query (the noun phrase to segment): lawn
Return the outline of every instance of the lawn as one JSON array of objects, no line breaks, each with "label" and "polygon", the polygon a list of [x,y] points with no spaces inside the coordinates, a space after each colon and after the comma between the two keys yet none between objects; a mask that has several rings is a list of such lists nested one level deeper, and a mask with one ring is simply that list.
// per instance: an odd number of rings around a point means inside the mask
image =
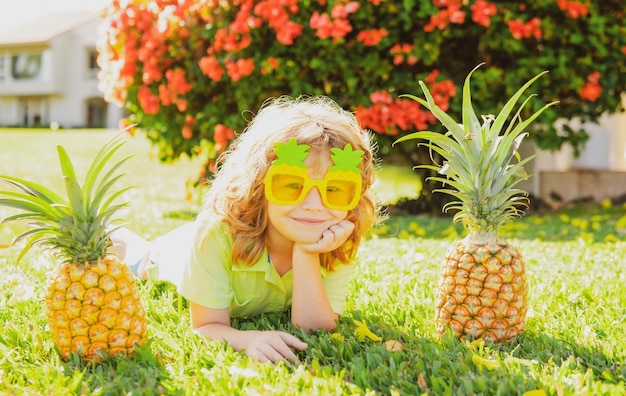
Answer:
[{"label": "lawn", "polygon": [[[169,285],[140,282],[140,291],[148,312],[150,341],[131,358],[115,358],[96,366],[61,361],[46,330],[43,296],[46,272],[51,265],[48,255],[41,252],[29,253],[18,267],[14,263],[20,248],[6,246],[22,225],[0,224],[0,394],[108,395],[131,394],[200,395],[298,394],[445,395],[625,395],[626,387],[626,206],[607,202],[599,205],[572,208],[550,213],[534,213],[512,223],[503,234],[523,252],[526,264],[530,306],[525,333],[510,345],[487,345],[460,341],[448,335],[439,336],[434,329],[434,294],[440,262],[451,242],[464,232],[448,218],[417,216],[393,216],[371,233],[359,251],[347,298],[347,310],[334,333],[303,334],[290,325],[288,312],[243,320],[233,320],[233,326],[244,329],[279,329],[301,336],[309,345],[297,365],[257,363],[223,344],[203,339],[189,331],[187,305]],[[133,203],[122,214],[130,226],[149,238],[187,222],[199,208],[198,199],[189,199],[184,183],[196,176],[197,162],[184,158],[172,164],[159,163],[142,137],[130,139],[122,151],[135,156],[123,167],[127,174],[121,184],[137,186],[123,197]],[[54,144],[61,143],[68,151],[80,172],[113,131],[38,131],[20,132],[0,130],[0,173],[32,179],[62,191]],[[378,187],[382,198],[391,200],[389,190],[400,182],[408,192],[419,188],[419,182],[394,180],[395,172],[386,172]],[[376,337],[359,339],[359,323],[364,323]],[[0,219],[9,213],[8,209],[0,208]]]}]

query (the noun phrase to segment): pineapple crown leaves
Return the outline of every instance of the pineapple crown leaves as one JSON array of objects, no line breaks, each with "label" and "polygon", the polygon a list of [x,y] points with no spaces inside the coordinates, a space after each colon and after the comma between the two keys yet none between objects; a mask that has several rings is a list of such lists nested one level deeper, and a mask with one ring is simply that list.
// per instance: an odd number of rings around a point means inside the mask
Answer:
[{"label": "pineapple crown leaves", "polygon": [[280,142],[276,142],[274,151],[277,157],[278,158],[271,163],[274,165],[288,165],[306,168],[304,161],[307,157],[310,146],[305,144],[298,144],[295,138],[291,138],[287,143]]},{"label": "pineapple crown leaves", "polygon": [[349,143],[344,146],[344,149],[335,148],[331,148],[331,159],[334,165],[330,170],[339,171],[347,171],[351,172],[360,173],[358,166],[361,163],[364,152],[361,150],[353,150],[351,144]]},{"label": "pineapple crown leaves", "polygon": [[12,176],[0,175],[1,180],[13,187],[13,190],[0,190],[0,204],[20,210],[20,213],[6,217],[2,221],[30,220],[30,229],[16,237],[13,243],[26,239],[25,245],[17,259],[18,263],[34,245],[41,245],[52,250],[65,262],[94,262],[105,255],[110,244],[109,233],[113,230],[107,228],[114,213],[129,204],[125,203],[114,205],[113,203],[120,195],[132,187],[127,187],[112,193],[108,191],[124,175],[116,173],[121,165],[131,158],[131,155],[115,163],[103,176],[104,169],[113,155],[126,141],[120,133],[108,141],[98,152],[86,174],[83,186],[79,185],[71,160],[63,147],[57,146],[58,154],[67,194],[67,199],[39,184]]},{"label": "pineapple crown leaves", "polygon": [[[444,206],[444,211],[452,209],[458,210],[454,217],[455,221],[461,221],[472,230],[477,229],[496,231],[505,222],[523,214],[516,206],[526,204],[527,199],[523,190],[512,188],[519,182],[528,178],[523,166],[535,156],[521,159],[517,151],[523,139],[528,134],[524,131],[545,109],[559,102],[548,103],[525,120],[521,121],[521,112],[533,95],[524,100],[505,129],[506,122],[523,93],[539,78],[548,71],[543,71],[525,83],[505,104],[497,115],[483,116],[481,123],[473,109],[470,87],[471,75],[483,64],[480,64],[469,73],[465,80],[463,88],[462,123],[458,123],[434,103],[433,97],[424,83],[419,81],[426,100],[412,95],[402,95],[417,101],[432,112],[448,131],[444,134],[430,131],[416,132],[397,139],[395,143],[414,139],[428,141],[420,144],[439,154],[444,160],[442,164],[420,165],[416,167],[433,170],[446,177],[431,177],[431,179],[453,187],[436,190],[453,196],[458,199]],[[519,162],[510,164],[514,156]]]}]

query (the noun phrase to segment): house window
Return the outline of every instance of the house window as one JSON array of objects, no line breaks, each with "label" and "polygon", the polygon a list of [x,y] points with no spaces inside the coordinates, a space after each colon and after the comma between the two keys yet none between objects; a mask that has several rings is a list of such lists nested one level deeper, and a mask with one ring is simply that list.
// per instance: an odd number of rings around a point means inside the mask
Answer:
[{"label": "house window", "polygon": [[5,58],[3,54],[0,54],[0,81],[3,81],[5,78],[5,68],[6,70],[5,63]]},{"label": "house window", "polygon": [[95,78],[96,78],[99,71],[100,70],[98,65],[97,60],[98,55],[96,50],[90,50],[88,51],[87,72],[88,76]]},{"label": "house window", "polygon": [[30,97],[28,98],[23,98],[19,100],[18,110],[19,112],[22,126],[42,126],[48,122],[48,103],[45,98],[35,97]]},{"label": "house window", "polygon": [[87,127],[94,128],[102,128],[106,126],[107,110],[107,103],[103,99],[99,98],[92,98],[87,101]]},{"label": "house window", "polygon": [[12,78],[17,80],[22,79],[36,79],[41,75],[42,57],[41,53],[22,53],[24,54],[13,55],[11,59],[12,64],[11,71]]}]

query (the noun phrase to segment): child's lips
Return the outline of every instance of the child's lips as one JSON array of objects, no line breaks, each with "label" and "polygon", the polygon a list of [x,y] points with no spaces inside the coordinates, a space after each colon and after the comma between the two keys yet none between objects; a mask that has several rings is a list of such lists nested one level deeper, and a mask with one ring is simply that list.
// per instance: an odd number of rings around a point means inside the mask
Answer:
[{"label": "child's lips", "polygon": [[317,225],[325,223],[326,221],[325,219],[321,219],[303,218],[294,218],[295,221],[299,223],[311,225]]}]

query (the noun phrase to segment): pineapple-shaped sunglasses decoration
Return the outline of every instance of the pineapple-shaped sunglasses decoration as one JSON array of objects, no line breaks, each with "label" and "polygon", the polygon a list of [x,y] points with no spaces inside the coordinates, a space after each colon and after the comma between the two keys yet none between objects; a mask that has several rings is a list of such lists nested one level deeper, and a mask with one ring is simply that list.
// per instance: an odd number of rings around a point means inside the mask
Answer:
[{"label": "pineapple-shaped sunglasses decoration", "polygon": [[[518,123],[526,99],[506,128],[505,124],[513,108],[525,90],[545,72],[539,74],[522,86],[507,102],[497,116],[483,116],[483,123],[479,121],[473,108],[470,92],[470,79],[475,69],[467,77],[463,88],[462,125],[458,123],[437,106],[425,85],[420,81],[426,100],[410,95],[406,95],[430,110],[449,132],[443,134],[427,131],[417,132],[398,139],[397,142],[413,139],[427,140],[422,144],[443,156],[443,164],[423,165],[418,167],[435,170],[444,176],[431,178],[451,187],[437,190],[451,195],[457,199],[443,208],[458,210],[453,219],[463,223],[468,233],[466,237],[457,241],[449,248],[442,265],[440,281],[437,288],[435,318],[437,330],[443,334],[449,327],[458,338],[481,338],[493,342],[506,342],[519,335],[524,330],[527,307],[524,261],[519,251],[499,236],[499,230],[505,222],[523,214],[517,206],[526,204],[525,192],[513,187],[528,176],[522,168],[532,157],[521,160],[517,151],[526,134],[525,129],[547,108],[555,103],[547,104],[524,121]],[[515,156],[519,162],[510,163]]]},{"label": "pineapple-shaped sunglasses decoration", "polygon": [[112,204],[128,187],[112,193],[108,192],[121,176],[115,173],[129,157],[124,158],[113,165],[102,175],[109,160],[126,141],[119,135],[110,140],[101,148],[87,172],[82,188],[78,183],[71,160],[63,147],[57,146],[58,154],[67,192],[68,200],[36,183],[0,174],[0,179],[15,188],[0,191],[0,204],[18,209],[22,212],[8,217],[2,221],[29,220],[30,229],[15,238],[14,242],[24,240],[25,246],[18,257],[18,261],[36,244],[53,252],[59,263],[50,276],[45,295],[47,316],[51,335],[63,358],[67,359],[75,353],[85,360],[99,360],[107,354],[132,354],[137,345],[147,342],[146,316],[133,274],[115,255],[109,253],[112,215],[127,204]]},{"label": "pineapple-shaped sunglasses decoration", "polygon": [[350,210],[356,207],[361,196],[362,180],[361,172],[358,166],[362,161],[363,150],[353,150],[351,144],[346,144],[343,149],[331,148],[331,160],[334,165],[329,168],[324,178],[320,180],[310,178],[305,160],[308,156],[309,145],[297,143],[296,139],[292,138],[287,143],[279,142],[275,143],[275,152],[277,159],[273,161],[264,180],[266,197],[270,202],[280,205],[295,205],[303,201],[310,190],[314,187],[318,188],[322,201],[326,207],[336,210]]}]

